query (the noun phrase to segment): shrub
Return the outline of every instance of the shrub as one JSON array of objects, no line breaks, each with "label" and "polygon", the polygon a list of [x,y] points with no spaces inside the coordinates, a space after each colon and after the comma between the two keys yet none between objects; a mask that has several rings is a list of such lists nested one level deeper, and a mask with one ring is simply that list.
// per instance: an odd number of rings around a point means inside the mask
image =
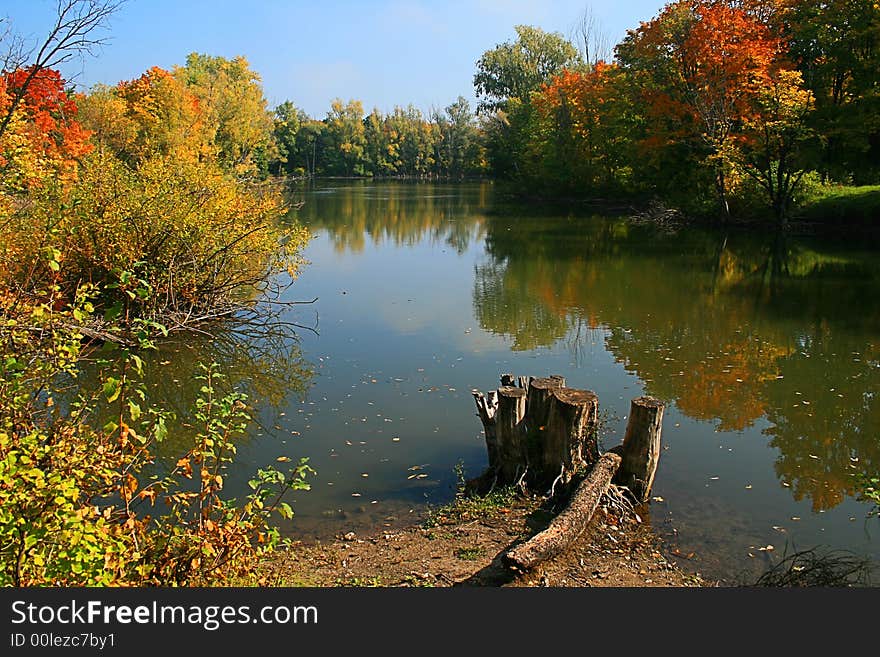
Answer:
[{"label": "shrub", "polygon": [[[216,366],[204,367],[202,392],[196,414],[202,426],[189,450],[176,460],[165,477],[150,475],[155,446],[165,439],[165,413],[151,407],[138,381],[144,364],[134,351],[123,350],[116,362],[122,373],[106,374],[101,389],[87,396],[80,392],[72,401],[55,392],[76,380],[78,362],[83,356],[83,335],[70,326],[88,319],[100,290],[86,286],[78,288],[72,308],[53,309],[60,293],[56,285],[42,304],[26,305],[4,295],[0,309],[0,584],[17,586],[172,585],[241,583],[254,574],[260,558],[276,546],[280,538],[270,519],[274,512],[290,518],[292,511],[282,498],[288,490],[308,488],[305,478],[311,470],[304,459],[286,473],[272,468],[260,471],[251,483],[252,493],[241,503],[222,497],[224,473],[236,454],[236,444],[249,420],[243,394],[218,392]],[[118,408],[118,418],[99,429],[88,424],[100,398]],[[146,331],[141,333],[140,349],[151,347]],[[159,506],[161,511],[152,516],[144,505]]]}]

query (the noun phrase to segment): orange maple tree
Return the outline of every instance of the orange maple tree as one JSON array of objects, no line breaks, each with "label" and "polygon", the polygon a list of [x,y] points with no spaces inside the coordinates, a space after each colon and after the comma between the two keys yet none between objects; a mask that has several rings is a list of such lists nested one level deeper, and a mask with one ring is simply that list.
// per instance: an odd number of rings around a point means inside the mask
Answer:
[{"label": "orange maple tree", "polygon": [[729,215],[728,200],[733,172],[733,155],[741,138],[737,129],[750,118],[755,106],[753,96],[770,78],[784,51],[783,43],[755,13],[727,2],[704,0],[681,0],[666,6],[659,16],[631,33],[625,53],[630,65],[641,72],[649,112],[656,121],[657,132],[665,133],[665,140],[655,133],[651,142],[655,146],[684,139],[703,151],[703,161],[711,167],[722,215]]},{"label": "orange maple tree", "polygon": [[[89,140],[90,133],[77,121],[78,109],[74,97],[65,90],[65,83],[59,72],[51,69],[41,69],[32,74],[31,69],[20,69],[0,75],[0,115],[12,114],[0,141],[0,164],[7,187],[27,189],[39,185],[50,177],[68,180],[75,173],[78,160],[93,148]],[[12,102],[30,76],[29,80],[19,103]]]},{"label": "orange maple tree", "polygon": [[592,185],[607,185],[612,181],[623,159],[619,146],[621,142],[619,123],[623,114],[619,89],[619,67],[600,60],[587,71],[564,70],[542,86],[539,93],[533,96],[532,101],[545,125],[549,128],[548,133],[556,137],[555,154],[567,177]]}]

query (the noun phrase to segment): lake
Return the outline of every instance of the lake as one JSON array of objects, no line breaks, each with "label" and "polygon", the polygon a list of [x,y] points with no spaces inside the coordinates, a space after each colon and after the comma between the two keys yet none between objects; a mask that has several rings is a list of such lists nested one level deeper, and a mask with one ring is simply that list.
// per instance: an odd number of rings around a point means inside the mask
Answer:
[{"label": "lake", "polygon": [[374,533],[418,520],[428,507],[453,498],[460,466],[472,478],[486,466],[485,446],[470,391],[494,389],[501,373],[566,376],[568,386],[595,390],[604,422],[603,445],[608,449],[621,441],[631,398],[647,393],[666,401],[662,454],[648,520],[688,569],[735,583],[750,581],[783,553],[815,547],[850,550],[880,561],[880,519],[866,518],[871,506],[856,499],[856,474],[880,472],[880,258],[870,244],[684,228],[673,230],[631,223],[627,219],[499,203],[492,184],[417,184],[338,181],[321,183],[292,192],[305,205],[293,214],[313,232],[300,276],[285,293],[285,301],[316,301],[292,307],[284,318],[301,325],[296,344],[264,339],[245,346],[233,339],[166,347],[152,384],[182,408],[188,403],[194,362],[216,358],[256,404],[256,422],[241,448],[231,488],[239,491],[252,470],[281,458],[307,456],[316,471],[310,491],[297,493],[292,502],[296,515],[287,532],[304,539],[349,532]]}]

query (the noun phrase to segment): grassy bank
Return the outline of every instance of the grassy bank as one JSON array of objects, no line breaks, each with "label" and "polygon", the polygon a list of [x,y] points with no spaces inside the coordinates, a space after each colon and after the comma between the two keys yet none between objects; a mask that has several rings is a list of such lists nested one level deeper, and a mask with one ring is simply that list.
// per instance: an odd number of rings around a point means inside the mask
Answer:
[{"label": "grassy bank", "polygon": [[880,186],[835,186],[821,187],[806,200],[802,206],[793,214],[792,220],[831,224],[857,225],[864,226],[880,226]]}]

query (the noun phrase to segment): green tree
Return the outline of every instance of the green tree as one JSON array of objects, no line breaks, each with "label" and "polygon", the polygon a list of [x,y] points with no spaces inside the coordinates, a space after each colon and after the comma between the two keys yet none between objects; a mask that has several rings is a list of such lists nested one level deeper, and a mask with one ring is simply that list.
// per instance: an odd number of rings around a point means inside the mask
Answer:
[{"label": "green tree", "polygon": [[361,101],[352,100],[345,104],[341,99],[334,99],[325,121],[326,148],[324,152],[325,162],[325,172],[334,175],[360,175],[364,173],[365,128],[363,123],[364,111]]},{"label": "green tree", "polygon": [[802,73],[804,82],[815,98],[815,111],[811,117],[811,125],[823,138],[823,145],[816,164],[824,177],[843,182],[853,181],[857,184],[871,184],[880,180],[880,5],[874,0],[830,0],[824,3],[807,0],[792,0],[782,15],[778,28],[788,40],[791,58]]},{"label": "green tree", "polygon": [[548,33],[537,27],[521,25],[515,27],[518,39],[514,42],[505,42],[484,53],[477,63],[477,72],[474,77],[474,88],[481,98],[478,108],[479,112],[489,112],[506,108],[508,99],[517,99],[527,103],[531,92],[535,91],[563,69],[579,67],[582,63],[578,50],[558,32]]},{"label": "green tree", "polygon": [[285,101],[274,110],[274,139],[278,153],[278,157],[270,167],[270,171],[275,174],[294,175],[306,171],[304,155],[300,150],[301,142],[300,133],[309,118],[304,112],[289,101]]},{"label": "green tree", "polygon": [[433,111],[432,121],[437,127],[439,133],[435,148],[434,165],[439,174],[449,177],[459,178],[479,172],[481,168],[483,157],[480,133],[468,101],[460,95],[456,101],[445,108],[443,113]]}]

